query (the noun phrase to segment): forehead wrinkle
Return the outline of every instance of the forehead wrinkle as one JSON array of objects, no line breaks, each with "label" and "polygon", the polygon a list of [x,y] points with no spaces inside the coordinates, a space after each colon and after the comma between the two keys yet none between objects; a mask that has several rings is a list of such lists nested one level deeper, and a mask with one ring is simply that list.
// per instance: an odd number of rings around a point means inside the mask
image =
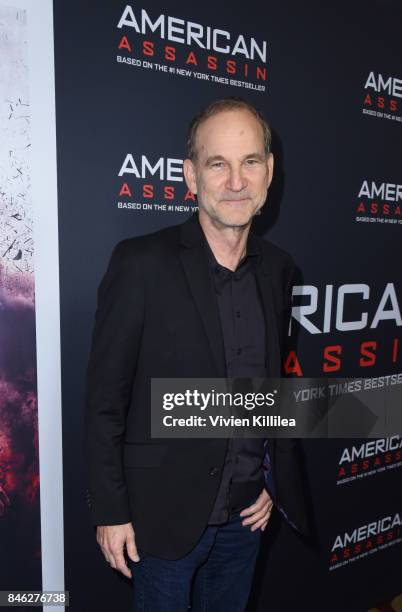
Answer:
[{"label": "forehead wrinkle", "polygon": [[[221,112],[209,118],[199,126],[195,138],[195,158],[200,159],[201,155],[208,155],[211,145],[209,141],[210,137],[214,138],[216,135],[216,129],[214,125],[218,119]],[[236,127],[237,127],[237,134],[228,134],[228,138],[253,138],[253,133],[260,132],[261,130],[263,137],[263,131],[261,127],[252,115],[251,116],[255,125],[245,127],[245,126],[232,126],[232,131],[236,131]],[[250,155],[258,155],[262,159],[266,159],[266,155],[254,153]],[[240,110],[240,114],[241,116],[245,111],[247,116],[251,114],[247,111]],[[265,150],[263,138],[262,139],[262,148]],[[229,111],[230,115],[235,111]],[[214,144],[212,148],[216,148]],[[258,129],[255,131],[255,126]],[[219,123],[217,127],[219,130]]]}]

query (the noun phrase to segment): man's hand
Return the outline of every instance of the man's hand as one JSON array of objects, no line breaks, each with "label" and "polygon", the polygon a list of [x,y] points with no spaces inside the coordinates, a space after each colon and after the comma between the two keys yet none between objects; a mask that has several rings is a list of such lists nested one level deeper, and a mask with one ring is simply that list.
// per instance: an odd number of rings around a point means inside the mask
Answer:
[{"label": "man's hand", "polygon": [[128,556],[135,562],[140,561],[136,546],[134,530],[131,522],[122,525],[100,526],[97,527],[97,541],[107,561],[113,568],[118,570],[124,574],[127,578],[131,578],[132,574],[126,563],[124,556],[124,546],[126,546]]},{"label": "man's hand", "polygon": [[265,488],[264,488],[254,504],[243,510],[240,514],[241,517],[248,517],[242,523],[242,525],[252,525],[251,531],[255,531],[259,528],[264,531],[268,522],[273,506],[273,502]]}]

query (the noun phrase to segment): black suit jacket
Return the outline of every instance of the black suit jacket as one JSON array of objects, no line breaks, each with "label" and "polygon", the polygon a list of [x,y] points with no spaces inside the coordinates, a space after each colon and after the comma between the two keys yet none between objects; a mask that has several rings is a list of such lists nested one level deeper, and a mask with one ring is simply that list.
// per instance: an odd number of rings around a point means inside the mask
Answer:
[{"label": "black suit jacket", "polygon": [[[87,375],[86,408],[84,426],[84,447],[89,503],[95,524],[110,525],[132,521],[139,549],[161,558],[174,559],[187,554],[195,545],[207,523],[217,492],[227,444],[225,439],[153,439],[150,435],[150,382],[152,377],[195,378],[225,378],[225,356],[218,309],[198,215],[194,215],[183,224],[167,228],[150,235],[124,240],[115,247],[107,270],[99,287],[97,308]],[[279,377],[281,372],[281,348],[288,322],[293,263],[289,255],[269,242],[260,239],[263,256],[256,275],[266,320],[267,366],[270,377]],[[269,439],[268,444],[277,501],[302,533],[308,530],[298,447],[295,440]]]}]

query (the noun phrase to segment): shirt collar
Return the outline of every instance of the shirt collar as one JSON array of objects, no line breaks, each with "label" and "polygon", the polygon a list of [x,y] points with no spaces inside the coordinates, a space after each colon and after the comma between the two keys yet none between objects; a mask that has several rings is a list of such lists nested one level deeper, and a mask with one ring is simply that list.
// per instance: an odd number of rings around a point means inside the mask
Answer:
[{"label": "shirt collar", "polygon": [[234,272],[223,266],[217,261],[211,248],[205,237],[205,245],[207,252],[210,268],[213,275],[215,287],[218,292],[221,293],[224,287],[231,279],[240,280],[249,272],[255,272],[262,259],[262,253],[260,244],[254,234],[250,233],[248,237],[246,248],[246,255],[239,263],[237,268]]}]

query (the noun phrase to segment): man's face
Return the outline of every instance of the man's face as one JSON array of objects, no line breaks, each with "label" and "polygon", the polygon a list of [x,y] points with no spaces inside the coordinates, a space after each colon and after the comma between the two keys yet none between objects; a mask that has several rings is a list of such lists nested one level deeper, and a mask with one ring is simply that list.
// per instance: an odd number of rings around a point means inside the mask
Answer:
[{"label": "man's face", "polygon": [[272,179],[273,163],[272,154],[266,155],[264,148],[263,130],[259,122],[248,110],[237,110],[223,111],[209,118],[199,126],[196,136],[196,158],[193,162],[187,158],[184,162],[184,173],[187,185],[192,192],[197,194],[200,217],[207,215],[217,227],[240,227],[249,225],[252,218],[263,205]]}]

